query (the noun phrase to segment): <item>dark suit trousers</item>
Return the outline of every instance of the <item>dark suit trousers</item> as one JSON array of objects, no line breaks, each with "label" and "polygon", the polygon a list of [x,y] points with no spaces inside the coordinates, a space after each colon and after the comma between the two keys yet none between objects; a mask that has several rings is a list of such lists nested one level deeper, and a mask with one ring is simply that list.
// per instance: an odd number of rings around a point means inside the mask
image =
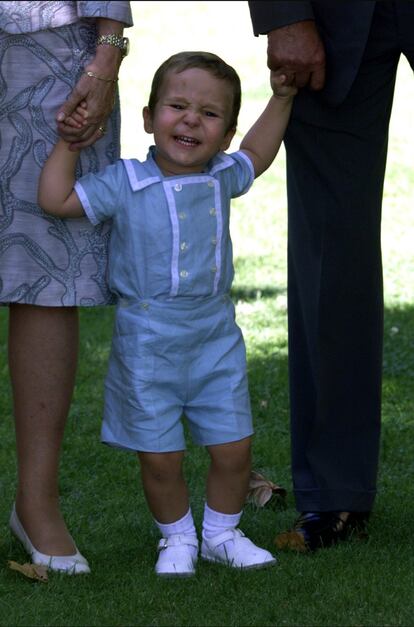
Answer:
[{"label": "dark suit trousers", "polygon": [[388,129],[398,60],[402,52],[414,67],[414,2],[380,2],[375,11],[367,45],[358,74],[345,101],[334,109],[324,102],[323,95],[304,91],[297,95],[286,138],[289,216],[288,221],[288,308],[293,482],[297,511],[369,511],[375,499],[380,436],[383,311],[383,294],[380,231],[382,194],[387,152]]}]

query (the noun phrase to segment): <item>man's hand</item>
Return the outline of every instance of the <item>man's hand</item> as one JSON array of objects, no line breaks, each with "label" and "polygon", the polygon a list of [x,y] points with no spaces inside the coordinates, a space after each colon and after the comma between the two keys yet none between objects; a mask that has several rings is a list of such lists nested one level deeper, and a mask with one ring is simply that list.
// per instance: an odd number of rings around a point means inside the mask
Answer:
[{"label": "man's hand", "polygon": [[268,33],[268,67],[278,74],[284,74],[287,78],[287,84],[293,84],[299,88],[307,86],[314,90],[319,90],[323,88],[325,80],[325,54],[324,47],[313,20],[306,20],[278,28]]}]

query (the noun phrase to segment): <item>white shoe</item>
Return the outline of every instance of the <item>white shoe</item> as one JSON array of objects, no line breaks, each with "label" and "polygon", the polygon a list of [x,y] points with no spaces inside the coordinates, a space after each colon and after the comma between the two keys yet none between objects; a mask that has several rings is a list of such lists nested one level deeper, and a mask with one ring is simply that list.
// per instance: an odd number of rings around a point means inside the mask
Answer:
[{"label": "white shoe", "polygon": [[273,565],[277,562],[276,558],[268,551],[257,546],[253,542],[247,538],[239,528],[234,529],[228,529],[210,539],[203,538],[201,549],[201,557],[208,561],[221,563],[234,568],[247,569],[257,569],[267,567]]},{"label": "white shoe", "polygon": [[191,534],[174,534],[166,538],[162,538],[159,542],[158,546],[159,556],[155,568],[156,575],[170,577],[186,577],[195,575],[195,567],[197,559],[198,547],[198,541],[196,536]]},{"label": "white shoe", "polygon": [[77,548],[75,555],[59,556],[52,556],[41,553],[33,546],[22,525],[18,517],[15,509],[15,505],[13,505],[9,523],[11,529],[13,533],[22,544],[31,558],[33,563],[37,565],[44,565],[50,570],[58,572],[63,572],[70,575],[77,574],[83,574],[90,573],[89,565],[85,557],[81,555]]}]

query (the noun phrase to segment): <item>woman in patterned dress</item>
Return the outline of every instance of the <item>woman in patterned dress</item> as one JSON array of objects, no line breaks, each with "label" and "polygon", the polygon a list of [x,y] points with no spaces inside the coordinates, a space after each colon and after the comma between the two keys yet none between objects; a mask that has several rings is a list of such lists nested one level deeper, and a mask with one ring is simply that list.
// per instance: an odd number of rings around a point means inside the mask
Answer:
[{"label": "woman in patterned dress", "polygon": [[[85,148],[77,175],[96,171],[119,157],[120,126],[116,79],[124,53],[123,27],[132,25],[130,2],[108,2],[31,2],[0,2],[0,9],[0,303],[9,307],[9,365],[13,395],[17,443],[18,475],[17,495],[10,522],[12,529],[36,562],[48,564],[50,568],[74,573],[89,572],[87,561],[79,554],[59,510],[58,473],[60,449],[74,385],[78,353],[78,307],[109,304],[111,296],[106,283],[106,251],[110,224],[92,228],[86,219],[68,222],[45,215],[37,205],[37,185],[41,168],[59,135],[78,147]],[[89,117],[85,126],[72,127],[64,120],[83,99],[87,104]]]}]

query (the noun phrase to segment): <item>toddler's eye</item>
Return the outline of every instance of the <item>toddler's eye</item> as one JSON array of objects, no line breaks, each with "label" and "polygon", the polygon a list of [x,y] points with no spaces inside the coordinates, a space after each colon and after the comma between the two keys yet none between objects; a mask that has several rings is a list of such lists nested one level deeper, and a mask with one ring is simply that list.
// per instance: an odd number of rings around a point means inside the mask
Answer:
[{"label": "toddler's eye", "polygon": [[175,109],[178,110],[182,110],[184,108],[183,105],[179,104],[171,104],[170,106]]},{"label": "toddler's eye", "polygon": [[206,111],[205,114],[208,117],[218,117],[217,114],[211,111]]}]

